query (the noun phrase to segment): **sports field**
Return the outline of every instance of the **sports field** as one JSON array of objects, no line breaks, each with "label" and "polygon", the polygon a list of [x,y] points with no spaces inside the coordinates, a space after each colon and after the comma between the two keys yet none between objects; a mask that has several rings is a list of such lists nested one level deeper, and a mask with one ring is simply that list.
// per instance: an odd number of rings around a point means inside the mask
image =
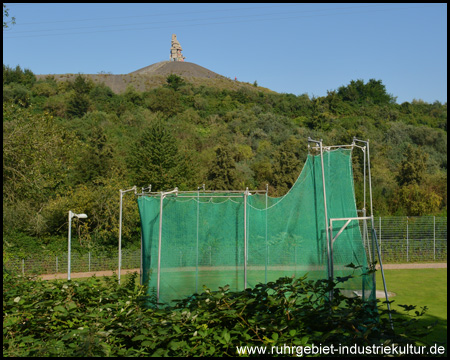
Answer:
[{"label": "sports field", "polygon": [[[395,300],[391,305],[391,309],[402,310],[398,305],[416,305],[419,312],[423,306],[428,307],[428,310],[419,323],[420,326],[427,326],[437,321],[437,324],[432,333],[423,340],[430,344],[441,342],[447,346],[447,268],[424,268],[420,269],[401,269],[385,270],[385,277],[388,291],[396,294],[388,300]],[[380,270],[377,273],[377,290],[383,290],[383,285]]]}]

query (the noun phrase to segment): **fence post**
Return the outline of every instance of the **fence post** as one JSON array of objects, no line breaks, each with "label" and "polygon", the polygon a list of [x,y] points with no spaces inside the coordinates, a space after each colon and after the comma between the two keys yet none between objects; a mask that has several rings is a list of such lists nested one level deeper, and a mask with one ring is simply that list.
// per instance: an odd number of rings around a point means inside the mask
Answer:
[{"label": "fence post", "polygon": [[88,252],[88,270],[90,273],[91,269],[91,254],[92,253]]},{"label": "fence post", "polygon": [[436,260],[435,256],[436,250],[436,244],[435,227],[435,216],[433,216],[433,257],[434,261]]},{"label": "fence post", "polygon": [[406,243],[407,247],[406,249],[407,255],[406,253],[407,261],[408,263],[409,261],[409,234],[408,221],[408,217],[406,217]]},{"label": "fence post", "polygon": [[24,276],[25,275],[24,272],[24,258],[22,258],[22,275]]},{"label": "fence post", "polygon": [[56,273],[58,273],[58,256],[56,256]]},{"label": "fence post", "polygon": [[381,216],[379,216],[379,241],[380,255],[382,255],[381,240],[382,236],[380,235],[382,235],[381,220]]}]

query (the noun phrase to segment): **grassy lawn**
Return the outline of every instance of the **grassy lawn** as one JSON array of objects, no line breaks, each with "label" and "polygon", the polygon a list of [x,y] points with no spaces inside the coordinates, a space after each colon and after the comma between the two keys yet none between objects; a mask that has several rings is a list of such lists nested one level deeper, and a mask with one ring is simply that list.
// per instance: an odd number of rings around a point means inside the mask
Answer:
[{"label": "grassy lawn", "polygon": [[[391,305],[391,309],[402,310],[397,304],[408,305],[416,305],[418,311],[422,306],[427,306],[428,310],[420,324],[426,325],[430,324],[437,320],[439,321],[433,332],[423,341],[433,344],[439,342],[444,342],[446,347],[447,341],[447,269],[403,269],[399,270],[384,270],[388,292],[393,292],[397,295],[388,300],[396,300]],[[381,272],[377,271],[377,290],[383,290],[383,286]]]}]

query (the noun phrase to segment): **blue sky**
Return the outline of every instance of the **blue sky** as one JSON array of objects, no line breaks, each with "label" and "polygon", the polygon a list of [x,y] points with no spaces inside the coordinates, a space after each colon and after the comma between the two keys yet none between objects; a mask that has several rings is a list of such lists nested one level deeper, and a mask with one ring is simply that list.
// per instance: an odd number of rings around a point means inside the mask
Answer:
[{"label": "blue sky", "polygon": [[35,74],[98,73],[126,74],[157,62],[168,60],[172,33],[176,34],[186,60],[233,79],[258,84],[280,93],[307,94],[312,97],[325,96],[328,90],[335,90],[353,80],[381,80],[390,94],[397,97],[397,103],[419,99],[431,103],[436,101],[447,102],[447,4],[411,3],[392,4],[368,3],[297,4],[265,3],[141,4],[118,3],[108,4],[40,4],[6,3],[11,16],[15,17],[16,24],[3,31],[3,64],[31,69]]}]

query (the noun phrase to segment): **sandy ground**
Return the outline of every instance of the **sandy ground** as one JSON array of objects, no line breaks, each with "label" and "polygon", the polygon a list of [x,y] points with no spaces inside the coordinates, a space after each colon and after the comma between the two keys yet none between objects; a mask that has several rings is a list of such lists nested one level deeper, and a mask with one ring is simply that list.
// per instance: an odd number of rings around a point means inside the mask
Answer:
[{"label": "sandy ground", "polygon": [[[383,267],[384,270],[397,269],[409,269],[432,268],[447,268],[447,263],[426,263],[422,264],[416,263],[409,264],[384,264]],[[94,276],[111,276],[118,271],[96,271],[94,272],[89,272],[71,273],[71,278],[82,278]],[[67,279],[67,273],[58,273],[56,274],[50,274],[40,275],[39,277],[44,280],[59,279]],[[121,275],[136,272],[140,272],[139,268],[135,269],[121,269]],[[377,269],[379,269],[379,265],[377,265]]]}]

